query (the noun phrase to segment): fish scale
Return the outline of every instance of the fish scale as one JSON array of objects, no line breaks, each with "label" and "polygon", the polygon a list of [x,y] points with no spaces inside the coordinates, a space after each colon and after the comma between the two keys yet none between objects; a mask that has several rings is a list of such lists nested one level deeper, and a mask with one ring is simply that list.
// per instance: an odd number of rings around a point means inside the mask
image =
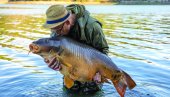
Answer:
[{"label": "fish scale", "polygon": [[62,39],[61,40],[62,43],[61,43],[63,47],[67,48],[72,54],[77,56],[77,57],[81,59],[85,59],[88,61],[86,62],[92,63],[90,58],[98,59],[99,61],[102,60],[101,62],[102,62],[107,65],[111,68],[118,69],[117,67],[112,61],[109,57],[106,57],[108,56],[91,47],[84,45],[81,44],[81,43],[73,41],[68,38],[64,39],[66,38]]},{"label": "fish scale", "polygon": [[61,39],[61,43],[62,47],[63,47],[68,50],[68,51],[79,59],[82,60],[87,59],[85,60],[89,63],[91,63],[91,59],[90,61],[89,57],[90,56],[94,55],[93,51],[90,49],[86,47],[85,49],[84,45],[80,45],[79,43],[72,42],[72,40],[68,39]]}]

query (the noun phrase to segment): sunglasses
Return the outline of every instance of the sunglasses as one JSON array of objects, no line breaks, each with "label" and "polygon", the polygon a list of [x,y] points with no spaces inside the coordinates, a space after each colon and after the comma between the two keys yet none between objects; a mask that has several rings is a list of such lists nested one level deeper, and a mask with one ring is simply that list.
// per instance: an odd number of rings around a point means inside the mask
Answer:
[{"label": "sunglasses", "polygon": [[53,28],[51,29],[54,30],[58,33],[61,32],[62,28],[63,29],[65,23],[63,23],[63,24]]}]

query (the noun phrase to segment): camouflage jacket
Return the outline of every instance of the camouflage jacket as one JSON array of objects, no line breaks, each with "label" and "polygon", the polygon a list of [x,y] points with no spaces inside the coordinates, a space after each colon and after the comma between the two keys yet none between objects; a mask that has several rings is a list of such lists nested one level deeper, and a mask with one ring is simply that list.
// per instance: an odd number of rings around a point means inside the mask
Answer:
[{"label": "camouflage jacket", "polygon": [[[67,36],[72,38],[82,43],[84,43],[91,46],[105,54],[109,53],[108,52],[108,48],[109,48],[106,40],[102,30],[102,25],[99,21],[94,18],[90,16],[90,14],[85,8],[83,5],[73,4],[72,5],[68,5],[66,8],[67,10],[73,12],[71,13],[76,14],[76,19],[75,24],[70,30],[69,34]],[[53,37],[57,34],[53,33],[52,32],[51,37]]]}]

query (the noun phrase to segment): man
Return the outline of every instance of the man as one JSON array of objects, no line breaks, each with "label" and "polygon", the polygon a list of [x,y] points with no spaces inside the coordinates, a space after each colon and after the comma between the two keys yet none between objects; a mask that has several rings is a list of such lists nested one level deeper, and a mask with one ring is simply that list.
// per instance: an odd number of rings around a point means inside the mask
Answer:
[{"label": "man", "polygon": [[[106,41],[105,37],[102,30],[102,26],[100,22],[94,18],[90,16],[90,14],[85,8],[83,5],[73,4],[65,7],[62,5],[53,5],[48,8],[46,12],[47,20],[45,24],[44,25],[45,28],[47,28],[51,29],[51,37],[55,38],[58,35],[64,35],[69,37],[82,43],[84,43],[90,46],[91,46],[105,54],[109,53],[108,52],[108,45]],[[91,82],[81,83],[77,81],[75,81],[74,86],[70,89],[68,90],[73,91],[79,91],[87,93],[95,92],[101,89],[101,84],[98,84],[94,82]],[[53,69],[52,66],[51,68]]]}]

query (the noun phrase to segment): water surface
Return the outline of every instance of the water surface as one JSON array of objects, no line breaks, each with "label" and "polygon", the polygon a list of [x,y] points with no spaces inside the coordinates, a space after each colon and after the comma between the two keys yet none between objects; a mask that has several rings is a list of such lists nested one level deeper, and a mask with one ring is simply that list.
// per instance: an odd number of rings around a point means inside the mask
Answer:
[{"label": "water surface", "polygon": [[[137,85],[133,90],[127,90],[126,97],[169,97],[170,86],[169,82],[170,76],[169,77],[170,69],[170,6],[158,6],[160,5],[152,6],[147,5],[143,6],[129,6],[125,5],[123,6],[119,5],[119,6],[104,5],[100,6],[96,5],[86,5],[87,9],[92,13],[91,15],[100,20],[103,24],[103,30],[106,36],[110,49],[109,55],[112,59],[117,65],[119,67],[131,75],[132,78],[136,81]],[[71,94],[66,92],[62,87],[63,80],[62,79],[62,75],[58,72],[51,70],[44,62],[42,58],[36,55],[32,54],[28,54],[28,45],[34,40],[44,37],[49,37],[50,31],[47,29],[42,28],[42,24],[45,22],[45,18],[44,14],[49,5],[18,5],[12,4],[2,5],[1,3],[0,8],[0,93],[1,97],[68,97],[72,96],[77,97],[81,96],[92,97],[119,97],[113,86],[109,84],[104,84],[103,90],[92,95],[87,95]]]}]

